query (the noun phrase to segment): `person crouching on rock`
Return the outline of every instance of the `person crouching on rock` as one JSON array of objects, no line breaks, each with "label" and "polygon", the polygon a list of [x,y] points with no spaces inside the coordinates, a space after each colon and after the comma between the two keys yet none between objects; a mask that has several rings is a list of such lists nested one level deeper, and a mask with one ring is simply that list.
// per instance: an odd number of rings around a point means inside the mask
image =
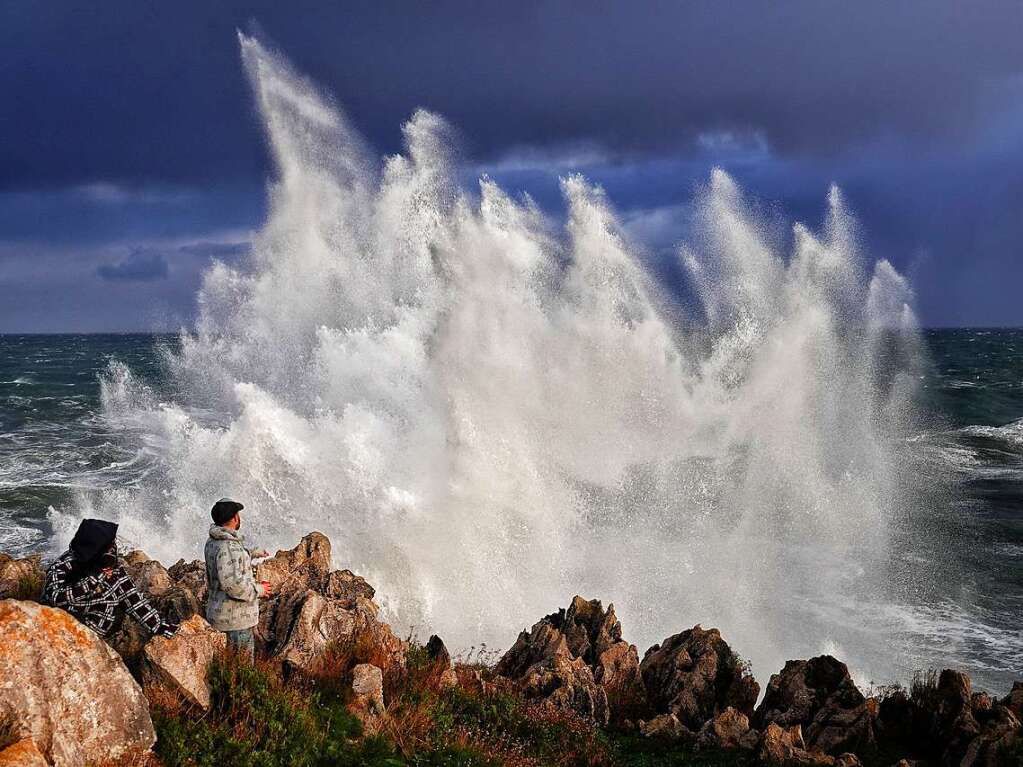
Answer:
[{"label": "person crouching on rock", "polygon": [[145,595],[139,591],[117,556],[116,537],[118,527],[115,523],[94,519],[85,519],[81,523],[70,544],[69,550],[52,563],[47,570],[42,600],[51,606],[63,609],[104,638],[110,636],[127,614],[137,621],[152,635],[171,636],[177,631],[177,625],[164,620]]},{"label": "person crouching on rock", "polygon": [[239,530],[241,524],[240,511],[244,508],[241,503],[225,498],[215,503],[211,510],[212,522],[204,551],[208,586],[207,619],[212,627],[227,634],[229,646],[251,661],[254,657],[255,643],[253,630],[259,621],[258,599],[271,596],[270,583],[263,581],[257,583],[253,574],[251,558],[269,556],[263,549],[245,549],[243,537]]}]

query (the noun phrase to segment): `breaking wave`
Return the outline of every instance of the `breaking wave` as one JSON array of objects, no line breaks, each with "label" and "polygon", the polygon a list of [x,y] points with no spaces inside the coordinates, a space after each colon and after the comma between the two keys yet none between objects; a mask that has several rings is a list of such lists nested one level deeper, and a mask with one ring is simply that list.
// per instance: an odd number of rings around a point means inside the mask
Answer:
[{"label": "breaking wave", "polygon": [[884,673],[901,670],[869,622],[894,582],[913,577],[891,567],[891,544],[911,501],[903,486],[897,445],[914,421],[920,345],[908,283],[886,262],[868,263],[837,188],[819,231],[797,224],[781,246],[729,175],[716,169],[698,198],[695,225],[678,255],[697,297],[686,307],[661,292],[644,266],[643,250],[626,238],[604,193],[576,175],[561,182],[568,213],[563,225],[483,177],[477,191],[460,188],[450,129],[441,117],[421,110],[404,126],[405,153],[378,162],[335,104],[257,40],[242,35],[241,50],[278,172],[269,188],[270,212],[244,265],[215,264],[204,277],[198,325],[167,358],[169,394],[155,394],[120,365],[103,382],[104,413],[157,459],[138,486],[109,490],[54,520],[60,530],[93,513],[120,520],[125,535],[166,560],[199,555],[212,501],[227,494],[246,503],[245,530],[262,545],[289,546],[313,528],[331,536],[336,564],[355,569],[374,583],[394,621],[439,632],[453,645],[509,645],[518,630],[577,593],[614,601],[631,641],[643,646],[697,622],[717,625],[763,676],[786,658],[837,647],[851,664]]}]

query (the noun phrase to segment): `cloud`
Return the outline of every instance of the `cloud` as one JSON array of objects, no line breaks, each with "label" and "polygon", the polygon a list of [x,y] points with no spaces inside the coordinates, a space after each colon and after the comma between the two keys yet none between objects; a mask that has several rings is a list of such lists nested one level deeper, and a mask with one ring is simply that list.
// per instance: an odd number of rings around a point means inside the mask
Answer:
[{"label": "cloud", "polygon": [[169,267],[166,259],[162,254],[158,253],[137,250],[122,261],[100,265],[96,270],[98,275],[105,280],[114,281],[120,281],[147,282],[167,279],[169,274]]}]

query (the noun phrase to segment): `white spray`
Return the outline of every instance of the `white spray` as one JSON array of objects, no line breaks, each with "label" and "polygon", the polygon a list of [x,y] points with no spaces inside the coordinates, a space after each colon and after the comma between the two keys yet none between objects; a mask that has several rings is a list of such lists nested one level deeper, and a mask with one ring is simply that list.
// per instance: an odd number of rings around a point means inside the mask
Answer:
[{"label": "white spray", "polygon": [[312,529],[331,537],[336,565],[352,568],[371,580],[395,623],[440,633],[454,647],[509,645],[519,629],[578,594],[614,602],[630,639],[643,647],[697,622],[718,627],[764,678],[785,659],[837,648],[852,663],[879,661],[862,617],[884,598],[889,544],[902,499],[892,444],[911,414],[916,333],[907,283],[884,261],[869,274],[836,188],[822,232],[795,226],[791,254],[780,254],[730,177],[715,170],[698,203],[697,228],[680,255],[700,301],[699,320],[679,320],[666,306],[600,190],[576,176],[563,181],[568,224],[560,231],[528,201],[517,202],[485,178],[477,195],[459,190],[445,122],[420,111],[404,126],[407,151],[378,166],[336,106],[254,39],[241,36],[241,49],[279,173],[270,189],[270,212],[245,265],[210,268],[199,296],[200,322],[168,359],[172,400],[163,403],[119,366],[103,384],[104,409],[156,455],[154,469],[139,486],[112,491],[74,511],[120,519],[125,535],[165,559],[199,556],[212,501],[227,494],[246,503],[245,530],[259,545],[289,547]]}]

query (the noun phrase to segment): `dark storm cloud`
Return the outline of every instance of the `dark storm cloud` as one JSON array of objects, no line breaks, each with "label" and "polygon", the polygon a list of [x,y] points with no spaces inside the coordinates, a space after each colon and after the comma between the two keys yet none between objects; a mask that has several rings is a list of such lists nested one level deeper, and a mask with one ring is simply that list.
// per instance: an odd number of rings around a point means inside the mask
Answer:
[{"label": "dark storm cloud", "polygon": [[166,258],[160,253],[141,251],[134,252],[124,259],[115,263],[102,264],[97,269],[97,274],[103,279],[113,281],[135,281],[142,282],[167,279],[169,271]]},{"label": "dark storm cloud", "polygon": [[5,106],[0,147],[0,183],[9,188],[114,181],[191,184],[263,177],[265,160],[240,67],[234,32],[255,20],[298,66],[336,95],[379,148],[396,149],[399,124],[419,105],[445,113],[464,132],[477,156],[492,157],[514,146],[590,140],[626,154],[689,145],[705,130],[755,129],[780,153],[834,153],[880,135],[893,134],[924,142],[962,138],[985,116],[988,85],[1023,68],[1023,5],[1013,1],[864,3],[815,2],[759,3],[436,3],[216,2],[14,2],[3,4],[0,45],[5,54],[0,80]]}]

